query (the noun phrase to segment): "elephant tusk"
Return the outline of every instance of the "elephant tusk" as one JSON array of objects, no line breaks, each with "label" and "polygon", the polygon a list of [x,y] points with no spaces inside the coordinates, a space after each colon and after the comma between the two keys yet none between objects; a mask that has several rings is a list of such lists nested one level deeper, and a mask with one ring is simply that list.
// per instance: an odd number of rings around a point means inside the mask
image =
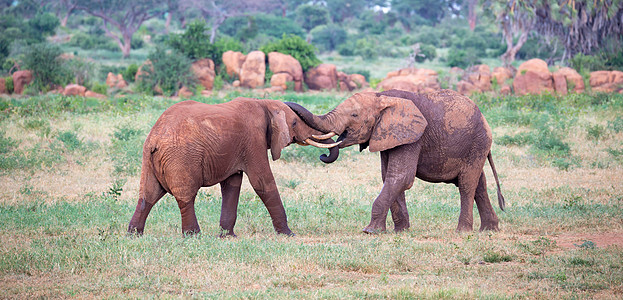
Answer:
[{"label": "elephant tusk", "polygon": [[342,141],[330,144],[324,144],[314,141],[310,139],[307,139],[304,141],[310,145],[320,148],[324,148],[326,149],[334,147],[339,145]]},{"label": "elephant tusk", "polygon": [[304,146],[308,146],[310,145],[304,142],[297,142],[299,141],[295,142],[299,145]]},{"label": "elephant tusk", "polygon": [[329,133],[322,135],[312,135],[312,137],[319,140],[323,140],[328,139],[336,135],[336,133],[334,132],[329,132]]}]

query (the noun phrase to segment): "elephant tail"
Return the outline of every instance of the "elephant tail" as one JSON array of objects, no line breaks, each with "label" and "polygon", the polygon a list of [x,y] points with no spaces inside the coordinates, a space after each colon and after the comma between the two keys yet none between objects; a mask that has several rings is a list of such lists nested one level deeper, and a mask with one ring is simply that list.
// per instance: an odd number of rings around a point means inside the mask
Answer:
[{"label": "elephant tail", "polygon": [[493,161],[491,152],[489,152],[487,157],[493,173],[496,182],[497,188],[498,203],[501,210],[504,211],[505,207],[505,200],[501,192],[500,183],[499,185],[499,180],[495,166]]}]

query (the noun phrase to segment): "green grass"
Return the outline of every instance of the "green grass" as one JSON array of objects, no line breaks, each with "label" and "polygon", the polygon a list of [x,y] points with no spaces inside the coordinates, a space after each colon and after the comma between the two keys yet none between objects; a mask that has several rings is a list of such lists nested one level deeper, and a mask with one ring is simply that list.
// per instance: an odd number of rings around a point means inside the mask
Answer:
[{"label": "green grass", "polygon": [[[337,162],[327,166],[316,158],[326,151],[293,145],[283,150],[282,159],[270,163],[295,237],[276,236],[266,208],[244,178],[238,211],[236,238],[219,239],[220,187],[201,188],[195,204],[202,234],[184,238],[180,229],[180,214],[175,200],[167,194],[152,210],[141,238],[129,236],[125,232],[137,202],[142,143],[158,116],[176,100],[142,96],[131,96],[98,100],[58,96],[0,99],[0,298],[156,298],[374,298],[408,299],[519,298],[619,298],[623,293],[623,253],[621,246],[608,246],[612,236],[623,234],[623,187],[621,183],[623,138],[620,124],[623,111],[622,95],[496,97],[478,94],[474,98],[490,123],[494,136],[493,155],[507,205],[505,213],[494,207],[500,219],[501,232],[454,233],[459,213],[458,190],[452,185],[425,183],[417,179],[406,195],[412,229],[397,235],[389,217],[387,223],[389,231],[378,235],[365,235],[360,230],[369,222],[371,204],[382,187],[378,154],[353,148],[343,149]],[[348,96],[341,93],[285,94],[273,98],[300,103],[315,113],[326,113]],[[255,96],[249,92],[221,93],[209,98],[193,98],[204,103],[219,103],[241,96]],[[489,167],[485,166],[490,197],[495,200],[495,189]],[[479,228],[479,215],[474,208],[474,230]]]}]

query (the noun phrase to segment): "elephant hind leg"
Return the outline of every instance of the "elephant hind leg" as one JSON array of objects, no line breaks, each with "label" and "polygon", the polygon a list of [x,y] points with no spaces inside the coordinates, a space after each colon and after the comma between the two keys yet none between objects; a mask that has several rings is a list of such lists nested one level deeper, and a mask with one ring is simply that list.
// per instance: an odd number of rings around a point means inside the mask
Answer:
[{"label": "elephant hind leg", "polygon": [[152,208],[158,200],[162,198],[167,193],[156,178],[151,169],[144,169],[142,175],[138,202],[134,213],[130,221],[128,228],[128,233],[130,234],[143,235],[146,220]]},{"label": "elephant hind leg", "polygon": [[481,224],[480,231],[488,230],[499,231],[498,225],[499,221],[497,216],[492,206],[489,198],[487,193],[486,184],[486,179],[484,171],[481,174],[477,187],[475,195],[475,200],[481,220]]},{"label": "elephant hind leg", "polygon": [[220,217],[221,237],[230,236],[235,236],[234,229],[237,217],[237,210],[242,180],[242,172],[238,172],[220,183],[221,188],[222,200],[221,216]]},{"label": "elephant hind leg", "polygon": [[473,209],[474,199],[482,168],[477,172],[469,171],[459,175],[458,182],[460,197],[460,212],[458,225],[456,229],[457,232],[473,231]]},{"label": "elephant hind leg", "polygon": [[390,208],[392,216],[392,219],[394,223],[394,229],[397,233],[408,229],[410,226],[409,216],[406,204],[405,196],[405,192],[402,192],[395,200],[392,204]]}]

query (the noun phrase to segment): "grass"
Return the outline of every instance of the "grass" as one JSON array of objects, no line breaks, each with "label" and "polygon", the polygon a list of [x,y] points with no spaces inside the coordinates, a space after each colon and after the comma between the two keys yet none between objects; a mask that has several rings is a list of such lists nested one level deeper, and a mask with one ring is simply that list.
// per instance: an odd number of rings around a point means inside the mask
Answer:
[{"label": "grass", "polygon": [[[500,220],[501,232],[454,233],[459,212],[458,190],[451,185],[425,183],[417,179],[406,195],[412,228],[401,234],[390,232],[373,236],[360,233],[369,220],[371,204],[382,187],[378,154],[353,148],[343,149],[337,162],[328,166],[318,161],[317,156],[325,151],[294,145],[283,150],[282,159],[270,163],[295,237],[276,236],[267,211],[245,178],[241,194],[236,228],[237,238],[219,239],[220,187],[201,188],[195,204],[202,234],[185,238],[181,236],[179,210],[173,197],[166,195],[151,211],[143,238],[131,238],[125,232],[137,200],[142,142],[159,115],[176,100],[139,96],[95,100],[58,96],[0,99],[0,298],[134,298],[157,297],[238,298],[421,298],[444,299],[467,298],[620,298],[623,294],[623,251],[617,237],[623,236],[623,187],[621,183],[623,162],[622,95],[593,95],[502,97],[479,95],[474,97],[494,131],[493,155],[507,205],[506,213],[496,208]],[[326,113],[349,95],[340,93],[284,94],[273,98],[301,103],[315,113]],[[249,93],[220,92],[209,98],[194,98],[205,103],[218,103],[240,96],[257,96]],[[495,199],[495,186],[489,167],[485,167],[491,199]],[[474,228],[480,226],[476,209]],[[388,229],[394,228],[388,218]]]}]

